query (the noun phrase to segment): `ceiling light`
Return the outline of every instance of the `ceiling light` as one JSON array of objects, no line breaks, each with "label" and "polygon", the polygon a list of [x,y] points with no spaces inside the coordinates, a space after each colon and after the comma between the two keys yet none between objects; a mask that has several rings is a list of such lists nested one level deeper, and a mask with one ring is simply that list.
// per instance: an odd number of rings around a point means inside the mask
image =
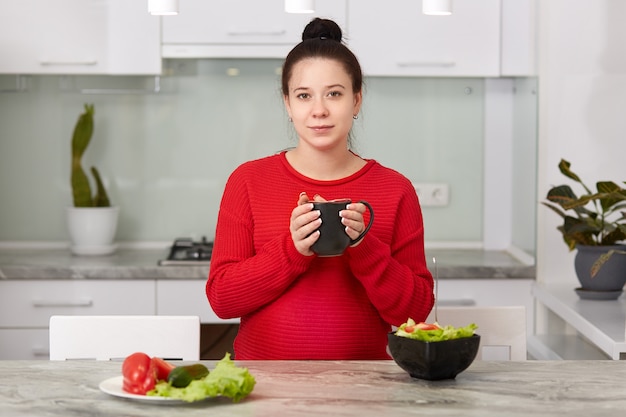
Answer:
[{"label": "ceiling light", "polygon": [[315,13],[315,0],[285,0],[285,11],[288,13]]},{"label": "ceiling light", "polygon": [[155,15],[178,15],[179,6],[179,0],[148,0],[148,10],[150,14]]},{"label": "ceiling light", "polygon": [[422,7],[423,14],[427,15],[431,15],[444,16],[452,14],[452,0],[422,0]]}]

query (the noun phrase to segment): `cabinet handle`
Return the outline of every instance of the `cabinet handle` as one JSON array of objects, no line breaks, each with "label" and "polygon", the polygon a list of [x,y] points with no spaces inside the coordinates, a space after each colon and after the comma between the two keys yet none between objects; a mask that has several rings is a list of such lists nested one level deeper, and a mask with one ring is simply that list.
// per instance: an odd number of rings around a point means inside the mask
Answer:
[{"label": "cabinet handle", "polygon": [[441,306],[472,306],[476,305],[476,301],[474,299],[468,298],[462,298],[458,299],[441,299],[437,301],[438,305]]},{"label": "cabinet handle", "polygon": [[89,307],[93,306],[93,301],[90,299],[84,299],[82,300],[60,300],[56,301],[40,300],[34,300],[32,303],[33,306],[37,308],[56,307]]},{"label": "cabinet handle", "polygon": [[456,65],[456,62],[452,61],[406,61],[404,62],[397,62],[397,66],[402,68],[419,67],[452,67]]},{"label": "cabinet handle", "polygon": [[78,61],[63,61],[45,60],[41,60],[40,63],[43,66],[92,66],[97,65],[97,60],[93,59],[92,60]]},{"label": "cabinet handle", "polygon": [[285,34],[287,30],[276,30],[272,31],[272,30],[267,31],[251,30],[231,30],[226,33],[230,36],[281,36]]},{"label": "cabinet handle", "polygon": [[32,353],[34,357],[45,357],[49,358],[50,355],[49,350],[50,349],[40,348],[36,348],[36,347],[32,349]]}]

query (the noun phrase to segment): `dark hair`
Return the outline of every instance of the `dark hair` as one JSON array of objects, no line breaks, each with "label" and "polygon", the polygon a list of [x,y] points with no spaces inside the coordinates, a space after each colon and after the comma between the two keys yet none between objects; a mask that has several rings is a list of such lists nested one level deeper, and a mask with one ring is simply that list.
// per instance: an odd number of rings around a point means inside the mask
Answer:
[{"label": "dark hair", "polygon": [[287,56],[283,65],[282,74],[282,94],[287,96],[289,92],[288,83],[292,75],[293,67],[299,62],[304,59],[317,57],[335,60],[342,64],[352,81],[352,88],[354,93],[362,91],[363,77],[361,67],[356,57],[347,46],[342,43],[342,32],[340,27],[333,21],[328,19],[314,18],[305,28],[302,35],[302,41],[291,50]]}]

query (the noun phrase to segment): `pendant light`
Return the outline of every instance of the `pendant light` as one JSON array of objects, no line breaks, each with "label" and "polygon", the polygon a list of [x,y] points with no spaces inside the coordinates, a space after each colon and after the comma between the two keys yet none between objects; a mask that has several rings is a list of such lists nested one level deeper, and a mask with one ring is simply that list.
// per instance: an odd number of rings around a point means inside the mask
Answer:
[{"label": "pendant light", "polygon": [[452,14],[452,0],[422,0],[422,8],[423,14],[428,15],[444,16]]},{"label": "pendant light", "polygon": [[285,0],[285,12],[290,13],[315,13],[315,0]]},{"label": "pendant light", "polygon": [[148,0],[148,10],[150,14],[155,15],[178,15],[179,6],[179,0]]}]

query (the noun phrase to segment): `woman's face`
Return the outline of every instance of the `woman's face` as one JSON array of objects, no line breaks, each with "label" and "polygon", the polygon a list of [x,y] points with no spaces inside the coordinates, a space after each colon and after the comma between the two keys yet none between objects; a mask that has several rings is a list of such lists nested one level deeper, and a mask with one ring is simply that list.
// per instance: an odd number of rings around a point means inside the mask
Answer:
[{"label": "woman's face", "polygon": [[289,81],[289,93],[284,98],[286,108],[301,142],[314,148],[323,150],[340,146],[347,148],[347,138],[353,123],[353,116],[358,114],[362,99],[361,91],[355,94],[352,89],[352,80],[341,64],[335,60],[320,58],[310,58],[298,62],[293,68],[292,75]]}]

